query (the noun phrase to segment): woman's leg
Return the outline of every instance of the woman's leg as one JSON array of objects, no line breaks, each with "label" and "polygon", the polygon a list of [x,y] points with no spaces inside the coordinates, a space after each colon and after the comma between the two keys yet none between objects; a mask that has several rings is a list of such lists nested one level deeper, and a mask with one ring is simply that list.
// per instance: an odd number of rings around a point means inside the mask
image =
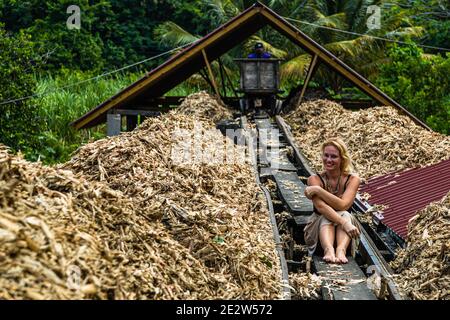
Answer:
[{"label": "woman's leg", "polygon": [[320,242],[322,247],[324,251],[324,255],[323,260],[327,262],[332,263],[336,262],[335,249],[334,251],[335,233],[335,226],[332,224],[328,224],[320,227],[319,236]]},{"label": "woman's leg", "polygon": [[340,263],[344,263],[344,264],[348,262],[348,258],[347,260],[346,255],[347,248],[350,243],[351,239],[348,235],[342,228],[343,227],[339,226],[336,229],[336,239],[337,243],[336,254],[336,262]]},{"label": "woman's leg", "polygon": [[349,214],[344,216],[338,213],[324,201],[320,197],[315,196],[312,200],[313,200],[314,207],[318,210],[320,214],[329,220],[335,223],[343,229],[349,236],[354,237],[359,236],[359,231],[352,223]]}]

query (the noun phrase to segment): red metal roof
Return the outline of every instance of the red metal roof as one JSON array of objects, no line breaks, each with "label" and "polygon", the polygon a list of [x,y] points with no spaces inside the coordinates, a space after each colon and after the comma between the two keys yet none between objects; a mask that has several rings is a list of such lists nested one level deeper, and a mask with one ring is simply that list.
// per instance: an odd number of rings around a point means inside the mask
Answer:
[{"label": "red metal roof", "polygon": [[382,222],[403,238],[407,239],[407,229],[408,221],[414,216],[417,211],[422,209],[432,202],[442,199],[450,190],[450,158],[436,164],[421,168],[408,169],[391,173],[368,180],[366,184],[361,186],[360,193],[368,192],[371,196],[368,202],[372,205],[379,204],[386,205],[389,207],[383,211],[383,217]]}]

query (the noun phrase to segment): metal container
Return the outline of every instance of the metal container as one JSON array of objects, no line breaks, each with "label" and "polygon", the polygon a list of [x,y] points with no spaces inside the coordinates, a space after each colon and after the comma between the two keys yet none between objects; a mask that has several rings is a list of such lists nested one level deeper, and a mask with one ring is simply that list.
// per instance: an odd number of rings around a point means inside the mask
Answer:
[{"label": "metal container", "polygon": [[240,81],[240,91],[247,93],[277,93],[279,85],[279,59],[236,59],[234,60],[240,62],[240,72],[241,76]]}]

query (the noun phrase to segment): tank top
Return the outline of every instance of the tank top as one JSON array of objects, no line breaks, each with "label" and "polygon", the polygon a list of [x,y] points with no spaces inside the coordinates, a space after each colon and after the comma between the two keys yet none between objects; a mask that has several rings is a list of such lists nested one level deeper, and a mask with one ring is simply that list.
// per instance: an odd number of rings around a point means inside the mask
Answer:
[{"label": "tank top", "polygon": [[[347,185],[352,174],[349,174],[344,184],[342,195],[345,192]],[[321,174],[317,174],[317,175],[320,179],[322,184],[321,188],[325,189],[325,182]],[[317,209],[313,206],[313,211],[318,214],[321,215]]]}]

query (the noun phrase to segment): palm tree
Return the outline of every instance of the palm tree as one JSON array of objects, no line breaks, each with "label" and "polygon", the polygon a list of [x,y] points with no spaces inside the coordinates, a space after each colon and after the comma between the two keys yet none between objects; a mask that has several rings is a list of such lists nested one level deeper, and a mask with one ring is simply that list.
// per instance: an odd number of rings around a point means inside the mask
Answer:
[{"label": "palm tree", "polygon": [[[422,29],[411,26],[403,10],[386,10],[385,0],[269,0],[264,2],[276,12],[287,19],[320,44],[358,71],[367,76],[375,73],[380,63],[386,62],[384,55],[385,42],[377,38],[384,38],[395,39],[399,37],[419,36]],[[256,41],[261,41],[272,55],[285,61],[281,67],[282,83],[298,83],[303,79],[311,58],[302,49],[269,28],[264,28],[226,56],[224,58],[228,70],[236,70],[231,57],[243,57],[243,51],[248,51]],[[209,21],[211,30],[221,25],[244,10],[249,1],[237,0],[201,0],[205,21]],[[191,34],[173,22],[166,22],[157,29],[157,35],[161,42],[172,46],[182,44],[200,38]],[[367,29],[367,8],[372,5],[377,5],[383,10],[380,29]],[[324,84],[330,85],[337,91],[343,84],[343,80],[328,72],[323,68],[318,68],[317,78]],[[332,29],[342,30],[340,32]]]},{"label": "palm tree", "polygon": [[[386,13],[382,11],[381,29],[367,29],[367,10],[369,6],[376,5],[383,9],[385,1],[379,0],[335,0],[331,1],[321,0],[305,0],[303,7],[298,9],[296,15],[285,16],[313,39],[341,59],[361,73],[368,76],[376,72],[379,64],[386,61],[383,54],[386,43],[377,38],[387,38],[394,39],[401,36],[418,36],[422,29],[411,27],[404,15],[404,11]],[[305,70],[310,62],[310,57],[297,47],[286,44],[289,53],[289,57],[281,69],[283,79],[296,82],[303,79]],[[329,84],[337,91],[342,85],[342,79],[337,78],[325,69],[319,67],[318,78]],[[284,2],[284,0],[272,0],[273,5],[279,2]],[[332,29],[339,29],[343,32],[336,31]]]},{"label": "palm tree", "polygon": [[[199,11],[204,12],[203,19],[205,23],[209,23],[209,30],[215,29],[243,11],[246,5],[245,1],[221,0],[213,0],[211,1],[201,0],[201,4],[202,9]],[[168,21],[161,24],[155,29],[154,33],[161,45],[169,47],[176,47],[191,43],[201,38],[201,35],[195,35],[186,30],[179,25],[172,21]],[[240,45],[221,57],[220,60],[226,75],[234,80],[231,81],[236,82],[238,78],[238,68],[236,64],[233,60],[233,57],[238,57],[242,56],[242,50],[249,46],[245,44],[242,48]],[[191,76],[186,83],[192,87],[201,87],[206,88],[208,85],[205,76],[198,73]],[[220,74],[218,61],[214,61],[211,65],[215,74]],[[222,87],[226,86],[221,81],[217,79]]]}]

